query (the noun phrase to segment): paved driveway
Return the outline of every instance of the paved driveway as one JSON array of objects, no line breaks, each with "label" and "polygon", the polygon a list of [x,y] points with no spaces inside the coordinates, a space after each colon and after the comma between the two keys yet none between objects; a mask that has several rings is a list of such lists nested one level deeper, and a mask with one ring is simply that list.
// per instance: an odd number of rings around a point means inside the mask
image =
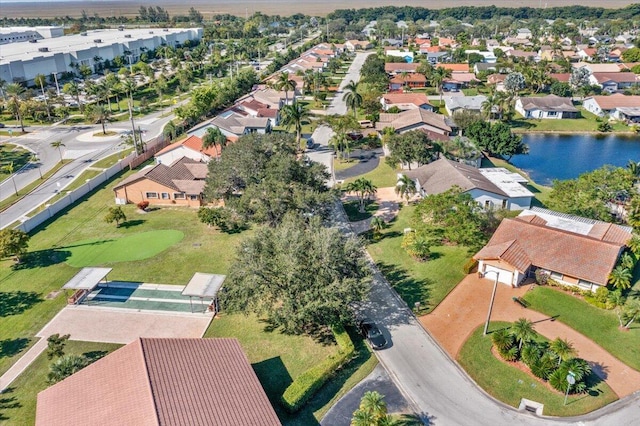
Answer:
[{"label": "paved driveway", "polygon": [[[499,283],[497,289],[495,301],[491,319],[495,321],[505,321],[512,322],[523,317],[533,321],[537,332],[552,340],[558,337],[568,340],[573,343],[580,357],[586,359],[594,368],[594,372],[606,382],[616,393],[619,397],[625,397],[640,389],[640,373],[621,362],[591,340],[559,321],[551,321],[549,317],[536,311],[524,308],[511,299],[515,296],[521,296],[531,289],[531,284],[515,289]],[[459,284],[431,314],[421,317],[421,322],[452,357],[456,358],[465,341],[476,328],[485,322],[494,279],[482,279],[471,273]]]}]

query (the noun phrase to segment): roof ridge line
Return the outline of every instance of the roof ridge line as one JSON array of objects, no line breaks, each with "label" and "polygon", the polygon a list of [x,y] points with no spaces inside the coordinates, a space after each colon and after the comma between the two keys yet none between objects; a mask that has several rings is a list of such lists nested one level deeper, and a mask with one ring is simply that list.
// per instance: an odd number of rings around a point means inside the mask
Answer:
[{"label": "roof ridge line", "polygon": [[[566,235],[571,235],[584,238],[591,240],[596,241],[613,246],[626,246],[626,244],[619,244],[611,241],[607,241],[602,239],[596,238],[587,234],[582,234],[575,232],[573,232],[552,226],[548,226],[531,222],[524,221],[517,217],[513,218],[506,218],[502,220],[517,220],[520,222],[528,224],[535,227],[547,229],[552,231],[559,232]],[[602,222],[606,224],[608,222]]]},{"label": "roof ridge line", "polygon": [[145,376],[147,379],[147,384],[148,384],[147,388],[150,394],[152,403],[154,408],[155,418],[156,424],[160,425],[159,415],[158,408],[156,401],[154,397],[153,392],[149,370],[146,356],[145,355],[145,347],[143,343],[143,338],[138,336],[138,341],[140,346],[140,350],[143,362]]}]

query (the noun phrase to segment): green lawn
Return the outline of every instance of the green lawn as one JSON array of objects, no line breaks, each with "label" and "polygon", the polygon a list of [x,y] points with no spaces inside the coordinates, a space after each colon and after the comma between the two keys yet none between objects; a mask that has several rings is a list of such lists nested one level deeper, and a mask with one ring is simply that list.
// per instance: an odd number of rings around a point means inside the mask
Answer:
[{"label": "green lawn", "polygon": [[43,175],[43,180],[37,180],[26,186],[18,191],[17,197],[14,192],[8,197],[1,201],[0,202],[0,212],[6,209],[14,203],[39,186],[62,167],[62,163],[56,163],[58,164],[51,170]]},{"label": "green lawn", "polygon": [[[597,132],[598,122],[595,115],[587,111],[582,106],[577,106],[582,116],[576,119],[525,119],[518,114],[516,118],[509,123],[512,128],[515,132]],[[630,132],[629,126],[623,123],[616,122],[611,124],[614,132]]]},{"label": "green lawn", "polygon": [[333,168],[335,172],[336,172],[348,169],[358,164],[358,162],[354,160],[343,160],[335,158],[334,157],[333,164]]},{"label": "green lawn", "polygon": [[547,201],[552,188],[538,184],[529,178],[525,173],[510,163],[502,159],[493,157],[491,157],[482,159],[482,167],[502,167],[507,169],[510,171],[518,173],[522,175],[529,180],[527,187],[534,195],[535,197],[532,203],[533,206],[544,207]]},{"label": "green lawn", "polygon": [[286,335],[276,331],[269,331],[266,324],[254,316],[232,315],[223,314],[214,320],[206,332],[204,337],[234,337],[238,338],[253,367],[282,422],[286,425],[314,425],[326,413],[334,401],[356,384],[375,367],[377,360],[358,337],[352,335],[358,352],[357,357],[333,377],[303,409],[295,415],[287,414],[279,403],[280,397],[291,382],[311,366],[317,364],[336,351],[337,347],[334,342],[319,342],[307,336]]},{"label": "green lawn", "polygon": [[359,208],[359,201],[350,201],[343,204],[344,208],[350,222],[354,222],[359,221],[370,218],[377,211],[379,207],[378,203],[370,202],[365,203],[365,211],[360,213]]},{"label": "green lawn", "polygon": [[[225,234],[200,223],[196,217],[196,210],[177,207],[159,208],[145,214],[138,213],[135,205],[122,206],[129,221],[128,225],[117,228],[103,221],[107,208],[114,205],[112,188],[114,181],[105,184],[94,194],[82,200],[73,208],[65,211],[52,222],[45,223],[40,229],[32,233],[28,258],[16,269],[10,259],[0,259],[0,374],[6,371],[9,367],[34,341],[33,336],[67,303],[63,294],[51,299],[45,298],[49,293],[62,287],[79,269],[66,263],[74,253],[66,248],[76,242],[95,239],[97,235],[104,240],[112,239],[116,240],[150,231],[171,230],[182,233],[184,237],[170,248],[150,258],[109,264],[113,269],[108,278],[114,280],[123,280],[169,284],[186,284],[195,271],[226,274],[236,246],[251,230],[238,234]],[[138,248],[142,250],[146,244],[156,244],[150,241],[137,241]],[[122,178],[133,172],[126,172]]]},{"label": "green lawn", "polygon": [[[553,416],[572,416],[590,412],[606,405],[616,400],[617,396],[606,383],[602,381],[593,373],[590,377],[591,389],[585,394],[570,395],[566,406],[563,405],[564,395],[560,392],[547,388],[545,384],[534,377],[498,359],[491,352],[491,336],[482,336],[483,326],[479,326],[474,332],[461,349],[457,360],[475,382],[488,393],[497,399],[517,408],[522,397],[544,404],[544,415]],[[496,330],[511,324],[503,322],[491,322],[491,329]]]},{"label": "green lawn", "polygon": [[[37,393],[48,387],[46,379],[51,361],[47,358],[46,352],[37,357],[34,361],[11,385],[9,389],[0,395],[0,422],[4,425],[33,425],[35,421]],[[65,350],[66,354],[84,355],[94,361],[122,346],[115,344],[90,342],[68,341]]]},{"label": "green lawn", "polygon": [[14,173],[27,164],[32,156],[31,152],[13,144],[6,143],[8,144],[0,144],[0,182],[1,182],[8,178],[9,174],[6,168],[11,162],[13,164]]},{"label": "green lawn", "polygon": [[344,182],[345,184],[353,181],[358,178],[370,179],[376,187],[380,188],[389,187],[395,187],[397,180],[397,173],[400,171],[394,169],[386,163],[384,157],[381,157],[378,166],[370,172],[357,177],[346,179]]},{"label": "green lawn", "polygon": [[[183,232],[174,230],[154,230],[114,239],[93,239],[73,242],[56,250],[69,252],[68,257],[65,262],[71,266],[79,268],[83,267],[146,259],[150,258],[156,255],[181,241],[184,236]],[[126,221],[123,226],[127,225]]]},{"label": "green lawn", "polygon": [[566,324],[594,341],[623,362],[636,370],[640,370],[640,324],[632,325],[630,331],[620,331],[618,327],[619,323],[616,314],[612,311],[604,310],[591,305],[578,298],[559,290],[549,287],[539,287],[526,293],[524,299],[530,304],[530,308],[551,316],[558,315],[557,320]]},{"label": "green lawn", "polygon": [[401,246],[404,228],[410,227],[410,221],[414,208],[413,206],[405,206],[401,210],[397,218],[390,227],[382,231],[382,237],[379,241],[371,243],[367,249],[385,276],[408,305],[413,308],[416,301],[421,303],[421,313],[427,313],[434,309],[464,277],[463,266],[470,256],[469,252],[465,247],[455,246],[435,246],[431,248],[433,258],[422,263],[409,256]]}]

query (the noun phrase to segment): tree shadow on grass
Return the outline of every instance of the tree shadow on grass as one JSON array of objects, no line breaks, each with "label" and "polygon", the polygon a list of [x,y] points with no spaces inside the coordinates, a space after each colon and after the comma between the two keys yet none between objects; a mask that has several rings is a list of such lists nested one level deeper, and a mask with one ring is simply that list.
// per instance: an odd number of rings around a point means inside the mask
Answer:
[{"label": "tree shadow on grass", "polygon": [[[587,390],[578,397],[576,398],[572,398],[566,405],[570,405],[579,401],[586,398],[590,397],[594,398],[600,396],[603,392],[599,389],[595,389],[599,384],[605,380],[592,371],[590,375],[585,379]],[[596,366],[592,367],[596,369]]]},{"label": "tree shadow on grass", "polygon": [[395,265],[386,264],[380,261],[377,265],[381,272],[400,296],[407,304],[412,309],[418,301],[423,309],[429,308],[430,296],[430,288],[433,284],[432,280],[426,279],[418,281],[409,276],[405,270]]},{"label": "tree shadow on grass", "polygon": [[120,228],[124,228],[126,229],[144,224],[147,220],[139,219],[135,219],[133,220],[128,220],[119,225]]},{"label": "tree shadow on grass", "polygon": [[65,262],[71,255],[71,252],[67,250],[57,249],[49,249],[37,251],[27,253],[23,260],[19,263],[12,266],[13,270],[21,270],[26,269],[41,268]]},{"label": "tree shadow on grass", "polygon": [[35,292],[17,291],[11,291],[9,292],[0,292],[0,317],[5,317],[14,315],[18,315],[29,309],[38,303],[42,302],[43,300],[40,294]]},{"label": "tree shadow on grass", "polygon": [[259,319],[259,322],[265,324],[263,331],[270,333],[274,332],[286,335],[294,335],[301,334],[312,338],[315,342],[326,346],[335,344],[335,340],[331,331],[328,327],[310,325],[299,331],[299,333],[291,332],[293,333],[287,333],[280,329],[278,325],[267,319]]},{"label": "tree shadow on grass", "polygon": [[107,355],[110,351],[102,350],[96,350],[92,351],[89,351],[82,354],[89,362],[90,363],[92,363],[102,358]]},{"label": "tree shadow on grass", "polygon": [[15,388],[14,387],[10,387],[0,392],[0,421],[10,420],[10,418],[4,415],[3,411],[6,410],[19,408],[23,405],[17,400],[16,396],[6,396],[14,392]]},{"label": "tree shadow on grass", "polygon": [[0,340],[0,358],[9,357],[15,356],[27,347],[31,339],[23,338],[17,338],[15,339],[8,339]]}]

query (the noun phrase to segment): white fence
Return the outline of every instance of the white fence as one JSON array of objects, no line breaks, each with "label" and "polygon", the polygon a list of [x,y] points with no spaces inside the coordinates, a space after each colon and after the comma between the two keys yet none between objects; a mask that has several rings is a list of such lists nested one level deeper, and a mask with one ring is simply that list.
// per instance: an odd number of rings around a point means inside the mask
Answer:
[{"label": "white fence", "polygon": [[163,138],[159,137],[154,140],[149,142],[147,151],[139,156],[132,153],[87,182],[78,188],[67,193],[64,197],[49,205],[43,210],[28,219],[15,228],[28,233],[66,208],[72,205],[80,199],[93,191],[102,184],[129,166],[133,163],[134,167],[139,164],[142,156],[146,160],[165,145]]}]

